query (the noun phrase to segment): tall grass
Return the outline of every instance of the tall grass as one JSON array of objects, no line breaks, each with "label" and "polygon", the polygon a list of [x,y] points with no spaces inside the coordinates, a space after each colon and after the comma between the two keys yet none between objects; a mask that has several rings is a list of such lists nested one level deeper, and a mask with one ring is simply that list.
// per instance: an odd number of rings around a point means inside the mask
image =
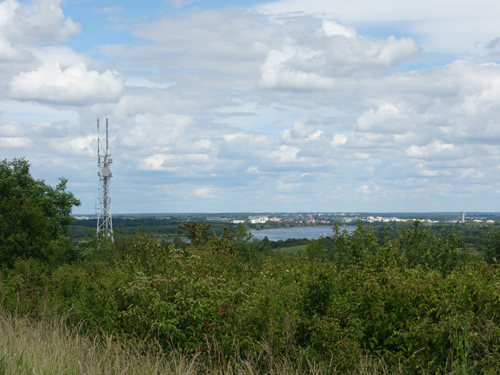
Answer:
[{"label": "tall grass", "polygon": [[0,315],[0,374],[36,374],[40,375],[71,374],[194,374],[196,362],[179,355],[172,354],[168,356],[161,352],[144,351],[141,343],[132,344],[121,340],[116,340],[111,337],[101,338],[81,335],[76,328],[70,328],[64,324],[64,318],[54,319],[43,319],[36,322],[29,318],[9,315]]},{"label": "tall grass", "polygon": [[[75,374],[127,374],[131,375],[162,374],[170,375],[178,374],[249,375],[266,373],[275,375],[296,374],[324,374],[341,373],[327,363],[299,363],[290,361],[285,357],[275,358],[264,343],[262,352],[257,356],[245,359],[240,359],[236,348],[234,358],[223,362],[214,355],[188,357],[175,351],[165,353],[159,346],[151,350],[151,343],[136,341],[127,341],[108,336],[82,335],[77,328],[71,328],[65,324],[64,318],[48,318],[35,321],[31,318],[0,313],[0,375],[29,374],[34,375]],[[402,373],[397,369],[389,369],[381,359],[366,357],[360,361],[358,368],[353,374],[395,374]]]}]

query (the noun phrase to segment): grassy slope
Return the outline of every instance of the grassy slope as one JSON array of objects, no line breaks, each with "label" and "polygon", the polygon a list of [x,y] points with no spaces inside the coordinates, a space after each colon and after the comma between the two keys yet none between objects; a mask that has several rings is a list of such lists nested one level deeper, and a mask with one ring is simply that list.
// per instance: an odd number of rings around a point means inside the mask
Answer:
[{"label": "grassy slope", "polygon": [[305,251],[307,245],[300,245],[298,246],[284,247],[276,249],[275,252],[281,254],[293,254],[295,255],[299,253],[299,251]]},{"label": "grassy slope", "polygon": [[[201,362],[198,357],[189,359],[175,352],[163,353],[160,347],[153,351],[145,349],[145,343],[140,341],[128,342],[108,336],[103,339],[81,335],[77,329],[68,328],[62,319],[48,319],[36,322],[26,317],[17,317],[7,314],[0,315],[0,375],[27,374],[47,375],[62,374],[74,375],[91,374],[138,374],[142,375],[157,374],[171,375],[178,374],[188,375],[201,374],[258,374],[258,361],[272,362],[272,373],[278,375],[307,373],[320,375],[327,373],[321,365],[310,363],[299,369],[296,364],[292,364],[284,358],[277,359],[264,350],[261,356],[244,360],[239,359],[236,352],[233,359],[223,363],[218,360]],[[366,357],[361,360],[357,369],[350,374],[399,374],[398,369],[389,369],[379,359]]]}]

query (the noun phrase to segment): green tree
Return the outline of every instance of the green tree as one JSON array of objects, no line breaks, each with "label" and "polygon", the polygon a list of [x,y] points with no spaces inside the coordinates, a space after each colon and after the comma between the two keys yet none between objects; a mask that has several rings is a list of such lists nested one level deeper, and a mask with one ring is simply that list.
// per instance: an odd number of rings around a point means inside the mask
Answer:
[{"label": "green tree", "polygon": [[486,232],[486,242],[485,261],[490,264],[500,263],[500,228],[496,227],[491,229]]},{"label": "green tree", "polygon": [[424,265],[437,270],[443,274],[447,274],[452,271],[458,261],[458,244],[461,243],[461,238],[455,231],[453,227],[446,238],[442,238],[435,235],[428,229],[424,229],[418,219],[413,224],[413,229],[404,228],[398,238],[401,253],[407,258],[408,266],[412,268],[418,265]]},{"label": "green tree", "polygon": [[12,267],[17,258],[39,258],[45,260],[61,260],[70,256],[71,246],[65,237],[69,226],[72,222],[71,211],[73,206],[80,206],[80,201],[71,193],[66,191],[67,179],[61,179],[59,184],[54,187],[45,184],[44,180],[37,180],[32,177],[29,170],[30,163],[24,158],[11,161],[4,160],[0,164],[0,265]]},{"label": "green tree", "polygon": [[346,266],[360,264],[365,260],[367,254],[372,253],[377,251],[379,247],[377,240],[372,228],[358,220],[358,225],[355,231],[350,233],[345,230],[341,231],[337,223],[333,226],[332,246],[329,252],[329,257],[339,265]]}]

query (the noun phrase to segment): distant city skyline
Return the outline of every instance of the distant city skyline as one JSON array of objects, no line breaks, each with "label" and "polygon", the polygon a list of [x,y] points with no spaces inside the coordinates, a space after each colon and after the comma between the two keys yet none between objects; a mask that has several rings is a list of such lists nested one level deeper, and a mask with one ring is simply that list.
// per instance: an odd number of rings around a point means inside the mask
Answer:
[{"label": "distant city skyline", "polygon": [[0,159],[28,158],[33,176],[55,186],[60,176],[69,179],[68,187],[82,202],[74,214],[93,214],[98,196],[96,120],[108,117],[113,178],[111,182],[111,213],[236,212],[495,212],[500,210],[500,32],[497,19],[500,3],[489,0],[466,0],[450,5],[450,1],[352,0],[209,1],[199,0],[132,1],[60,0],[0,0],[0,147]]}]

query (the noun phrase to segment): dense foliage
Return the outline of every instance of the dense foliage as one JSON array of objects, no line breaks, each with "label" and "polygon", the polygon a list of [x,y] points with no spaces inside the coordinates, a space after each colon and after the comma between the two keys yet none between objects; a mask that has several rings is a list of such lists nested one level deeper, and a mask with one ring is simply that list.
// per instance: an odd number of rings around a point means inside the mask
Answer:
[{"label": "dense foliage", "polygon": [[[386,363],[401,366],[404,373],[497,373],[500,366],[500,269],[496,263],[500,253],[499,229],[492,229],[485,238],[487,253],[486,262],[471,262],[459,252],[461,237],[451,230],[444,238],[416,221],[412,227],[401,227],[397,237],[387,235],[382,245],[371,227],[359,223],[357,230],[350,234],[336,227],[328,240],[310,241],[304,253],[296,256],[282,255],[273,252],[270,245],[253,240],[243,227],[237,232],[226,230],[219,236],[212,234],[207,224],[185,223],[177,229],[192,242],[171,243],[144,233],[132,235],[116,235],[114,242],[107,238],[94,237],[90,246],[72,261],[60,257],[57,264],[42,255],[52,243],[44,239],[45,227],[39,228],[39,248],[25,246],[30,252],[12,259],[12,264],[3,264],[0,280],[0,309],[35,316],[64,313],[75,326],[107,338],[114,337],[158,343],[166,350],[174,349],[223,363],[233,356],[250,357],[262,352],[263,348],[274,356],[301,363],[323,363],[331,372],[343,373],[354,368],[364,355],[382,357]],[[44,209],[24,196],[20,208],[27,201],[33,211],[22,211],[28,226],[44,215]]]},{"label": "dense foliage", "polygon": [[29,174],[29,163],[24,159],[15,159],[9,163],[6,159],[0,163],[0,265],[4,267],[12,267],[18,258],[38,258],[48,261],[59,262],[74,257],[71,245],[65,237],[67,233],[69,224],[73,221],[71,214],[72,207],[81,204],[72,194],[66,191],[66,179],[61,179],[59,184],[54,188],[46,184],[41,180],[36,180]]},{"label": "dense foliage", "polygon": [[[96,237],[81,262],[63,265],[50,273],[39,259],[17,259],[14,269],[3,271],[1,302],[3,309],[40,314],[55,309],[66,312],[75,324],[80,323],[87,330],[126,337],[154,338],[166,348],[173,346],[184,351],[225,358],[234,355],[235,343],[243,356],[267,346],[277,355],[293,358],[299,356],[329,363],[340,372],[353,367],[365,352],[382,357],[389,363],[401,363],[407,373],[421,373],[422,368],[431,372],[441,372],[465,366],[476,371],[492,371],[500,365],[500,268],[484,263],[461,263],[456,254],[457,240],[453,238],[439,242],[417,224],[403,232],[398,240],[379,246],[372,231],[361,224],[352,235],[336,230],[334,247],[325,250],[317,241],[311,241],[305,255],[276,257],[259,251],[250,237],[243,232],[235,236],[228,232],[222,237],[207,235],[207,228],[201,225],[183,226],[194,243],[177,245],[156,240],[145,234],[129,237],[117,237],[114,243]],[[428,248],[442,255],[428,257]]]}]

